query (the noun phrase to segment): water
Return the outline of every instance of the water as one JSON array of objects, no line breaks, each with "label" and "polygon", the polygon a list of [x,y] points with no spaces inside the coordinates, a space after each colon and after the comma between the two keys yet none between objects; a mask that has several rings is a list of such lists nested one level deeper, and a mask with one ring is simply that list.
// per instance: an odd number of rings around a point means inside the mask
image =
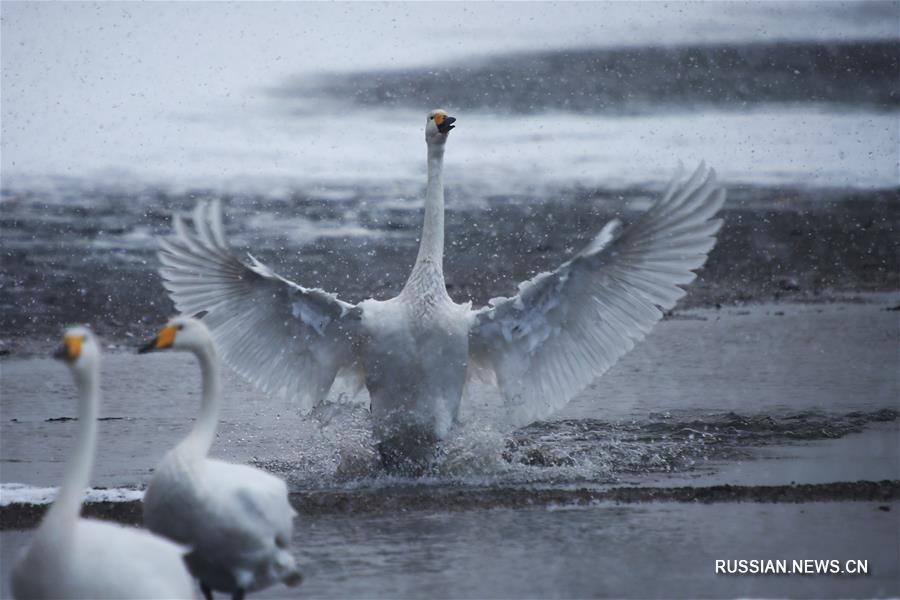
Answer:
[{"label": "water", "polygon": [[[649,339],[555,415],[521,429],[506,419],[498,393],[488,386],[475,387],[463,407],[462,422],[446,445],[444,460],[430,479],[430,485],[494,486],[640,483],[666,473],[717,473],[723,464],[755,457],[760,449],[835,439],[885,426],[897,431],[900,381],[891,356],[900,339],[897,317],[878,303],[692,311],[689,318],[661,322]],[[261,465],[286,477],[295,490],[380,487],[392,483],[380,470],[370,432],[365,391],[353,398],[339,388],[332,393],[336,403],[303,418],[289,401],[266,398],[229,372],[225,383],[226,395],[214,455]],[[104,390],[99,457],[93,481],[103,487],[141,487],[165,451],[189,430],[199,402],[199,373],[192,358],[179,354],[138,356],[114,347],[104,359]],[[45,487],[57,483],[76,430],[74,393],[65,367],[50,359],[30,358],[2,362],[2,481]],[[886,460],[877,471],[886,480],[900,475],[897,460]],[[872,437],[873,453],[891,457],[890,452],[874,450],[881,441]],[[851,364],[855,377],[845,376]]]},{"label": "water", "polygon": [[[559,412],[530,425],[507,421],[495,390],[476,387],[434,473],[418,481],[387,477],[378,465],[363,395],[334,394],[335,403],[302,417],[290,403],[268,399],[227,372],[226,402],[213,455],[262,467],[283,476],[304,506],[294,545],[308,576],[301,593],[323,597],[898,596],[897,502],[571,505],[581,489],[781,485],[900,479],[900,377],[897,370],[900,235],[898,3],[710,3],[695,5],[650,3],[334,5],[302,4],[2,4],[2,184],[0,188],[0,503],[49,500],[73,443],[75,404],[67,370],[46,358],[64,324],[90,321],[105,340],[103,423],[91,498],[138,498],[161,454],[189,430],[199,401],[199,376],[192,360],[180,355],[137,357],[129,352],[173,311],[155,272],[154,237],[170,230],[169,216],[211,196],[225,199],[229,241],[305,285],[336,291],[349,302],[397,293],[416,254],[424,174],[422,126],[427,110],[442,105],[460,119],[447,148],[447,280],[453,299],[480,304],[570,257],[608,218],[632,219],[656,197],[676,167],[708,160],[730,192],[719,243],[684,301],[645,342]],[[712,575],[715,558],[868,558],[868,577],[740,577]],[[0,533],[3,579],[30,532]],[[277,588],[259,597],[289,597],[289,590]]]},{"label": "water", "polygon": [[421,134],[426,111],[442,104],[460,119],[447,156],[449,184],[502,192],[551,183],[624,186],[662,184],[677,163],[711,159],[728,182],[815,186],[893,187],[897,185],[898,38],[895,2],[745,4],[714,2],[687,7],[636,3],[509,6],[473,5],[451,9],[456,18],[437,19],[427,7],[378,5],[365,7],[229,4],[220,10],[177,4],[152,10],[143,6],[4,5],[3,76],[4,188],[16,181],[33,188],[51,176],[157,186],[208,186],[269,192],[280,186],[420,182],[425,163]]},{"label": "water", "polygon": [[[898,594],[898,502],[724,503],[579,504],[580,490],[623,486],[785,485],[900,478],[900,378],[894,364],[900,326],[894,312],[883,310],[892,296],[870,296],[866,304],[764,305],[748,309],[694,310],[681,318],[662,322],[648,340],[559,414],[519,430],[504,422],[487,389],[475,394],[437,472],[419,481],[386,477],[377,462],[365,411],[346,403],[303,419],[287,404],[266,399],[229,374],[221,423],[212,454],[261,466],[286,477],[301,510],[293,545],[306,577],[302,593],[317,597],[370,596],[517,597],[790,595],[794,597],[890,596]],[[134,498],[164,451],[189,429],[199,401],[197,367],[187,355],[136,356],[114,346],[105,357],[101,434],[93,483],[110,489],[92,491],[93,498]],[[45,486],[58,482],[74,435],[74,399],[65,367],[48,359],[28,358],[3,361],[0,479],[25,483],[24,487],[0,486],[0,501],[47,501]],[[868,559],[870,575],[746,577],[714,575],[715,559]],[[0,532],[4,586],[13,556],[26,544],[31,532]],[[292,598],[293,590],[277,587],[258,595],[262,598]]]},{"label": "water", "polygon": [[[876,502],[841,503],[830,502],[809,504],[623,505],[602,504],[585,508],[507,510],[405,514],[402,519],[380,515],[348,518],[342,515],[306,518],[294,542],[305,578],[299,593],[313,597],[359,597],[384,598],[429,596],[442,598],[609,597],[669,598],[674,595],[706,598],[789,595],[800,598],[887,597],[898,594],[897,502],[891,511],[880,510]],[[868,576],[754,576],[714,575],[715,559],[748,558],[800,560],[807,558],[847,560],[868,559]],[[14,552],[31,536],[29,532],[3,532],[0,553],[4,585]],[[298,591],[278,586],[254,595],[259,598],[294,598]]]}]

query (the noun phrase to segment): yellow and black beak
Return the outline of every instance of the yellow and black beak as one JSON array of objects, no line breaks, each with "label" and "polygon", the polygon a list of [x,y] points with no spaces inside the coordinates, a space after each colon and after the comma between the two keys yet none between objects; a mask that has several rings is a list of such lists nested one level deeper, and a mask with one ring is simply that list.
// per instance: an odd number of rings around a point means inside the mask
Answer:
[{"label": "yellow and black beak", "polygon": [[70,362],[75,362],[80,356],[82,349],[84,338],[79,336],[70,335],[65,337],[63,342],[53,353],[53,358]]},{"label": "yellow and black beak", "polygon": [[455,127],[453,124],[456,120],[456,118],[447,115],[443,113],[438,113],[434,116],[434,120],[439,132],[443,134],[446,134]]},{"label": "yellow and black beak", "polygon": [[177,327],[173,326],[167,326],[154,338],[149,341],[138,349],[139,354],[147,353],[171,348],[174,343],[177,332]]}]

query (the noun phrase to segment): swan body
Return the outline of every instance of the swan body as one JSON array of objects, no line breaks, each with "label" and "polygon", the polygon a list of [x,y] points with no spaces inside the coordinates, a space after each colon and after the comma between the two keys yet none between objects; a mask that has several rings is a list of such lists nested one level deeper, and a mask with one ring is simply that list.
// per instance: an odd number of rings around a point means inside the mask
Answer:
[{"label": "swan body", "polygon": [[203,400],[200,415],[189,435],[165,455],[155,472],[144,497],[144,522],[151,531],[193,548],[185,559],[191,571],[199,580],[205,595],[211,597],[212,590],[225,591],[240,599],[247,592],[259,590],[279,582],[297,586],[302,579],[290,550],[295,512],[289,503],[287,486],[283,480],[253,467],[211,459],[206,456],[214,440],[220,399],[218,364],[214,345],[205,326],[195,319],[175,318],[141,351],[179,349],[192,351],[200,361],[203,384]]},{"label": "swan body", "polygon": [[36,537],[26,556],[12,573],[13,596],[18,599],[63,598],[84,598],[118,600],[125,599],[193,598],[193,582],[182,561],[185,549],[148,532],[99,521],[80,519],[71,528],[64,544],[59,536],[52,535]]},{"label": "swan body", "polygon": [[458,414],[467,371],[468,349],[468,305],[454,304],[445,292],[417,294],[408,289],[399,296],[384,302],[368,300],[360,305],[367,317],[361,322],[359,355],[371,401],[371,409],[380,451],[385,465],[403,471],[415,470],[417,465],[427,465],[433,457],[436,444],[448,434]]},{"label": "swan body", "polygon": [[76,449],[66,469],[66,478],[55,501],[35,533],[34,540],[12,572],[13,596],[20,599],[71,598],[123,599],[128,598],[193,598],[193,583],[183,563],[185,549],[148,532],[109,523],[79,518],[84,491],[87,485],[96,444],[96,418],[99,400],[99,348],[93,335],[85,328],[72,328],[65,334],[65,343],[56,356],[69,362],[79,389],[79,432]]},{"label": "swan body", "polygon": [[586,247],[554,271],[520,284],[518,293],[509,298],[497,298],[481,309],[453,302],[446,290],[443,274],[444,222],[443,161],[445,145],[455,119],[440,110],[430,112],[425,129],[428,168],[424,222],[417,260],[403,290],[395,298],[349,304],[324,291],[303,287],[280,276],[251,256],[245,261],[235,257],[225,239],[220,203],[199,203],[193,214],[193,231],[178,214],[174,219],[174,234],[160,239],[161,276],[176,306],[182,313],[206,312],[204,319],[231,367],[264,391],[296,399],[306,411],[323,401],[341,369],[359,374],[369,392],[375,432],[384,463],[391,470],[416,473],[428,467],[435,450],[457,418],[465,384],[474,372],[487,373],[501,390],[511,423],[524,424],[557,410],[640,341],[685,292],[681,287],[692,281],[713,246],[721,221],[714,217],[726,198],[713,173],[702,165],[685,182],[675,178],[662,198],[632,225],[622,229],[618,221],[609,222]]}]

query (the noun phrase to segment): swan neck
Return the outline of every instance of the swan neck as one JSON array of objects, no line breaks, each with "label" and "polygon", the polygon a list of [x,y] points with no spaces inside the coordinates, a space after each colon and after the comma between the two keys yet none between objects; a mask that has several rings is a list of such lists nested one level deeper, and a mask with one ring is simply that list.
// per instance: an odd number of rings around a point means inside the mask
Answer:
[{"label": "swan neck", "polygon": [[206,457],[214,441],[217,426],[221,393],[220,384],[219,363],[216,351],[210,339],[208,342],[194,351],[199,363],[202,377],[202,399],[200,412],[191,431],[181,445],[186,450],[198,457]]},{"label": "swan neck", "polygon": [[444,150],[444,144],[428,144],[427,181],[425,200],[425,213],[419,249],[416,262],[404,289],[418,288],[423,281],[441,284],[437,287],[443,288],[444,212],[444,192],[442,175]]},{"label": "swan neck", "polygon": [[84,495],[89,483],[96,447],[98,406],[99,402],[99,367],[95,364],[83,370],[73,370],[79,397],[77,436],[75,449],[66,465],[65,475],[56,499],[43,523],[57,523],[51,529],[59,533],[61,526],[72,526],[79,518]]},{"label": "swan neck", "polygon": [[444,242],[444,203],[443,168],[444,148],[443,144],[428,145],[427,181],[425,201],[425,214],[418,256],[417,263],[428,261],[442,269]]}]

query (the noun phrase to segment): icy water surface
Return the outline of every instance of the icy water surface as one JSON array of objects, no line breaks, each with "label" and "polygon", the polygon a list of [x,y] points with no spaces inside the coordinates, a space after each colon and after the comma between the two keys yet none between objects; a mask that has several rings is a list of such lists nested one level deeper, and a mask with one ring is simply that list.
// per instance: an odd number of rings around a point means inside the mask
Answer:
[{"label": "icy water surface", "polygon": [[[478,387],[466,402],[460,427],[446,445],[444,458],[429,485],[551,484],[636,482],[655,474],[709,471],[709,463],[749,459],[764,447],[805,444],[898,425],[898,373],[894,364],[899,336],[896,313],[885,310],[888,296],[873,296],[870,304],[760,306],[749,309],[696,310],[678,319],[663,321],[648,339],[559,413],[520,429],[505,420],[498,394],[489,387]],[[295,489],[383,486],[369,430],[365,391],[355,398],[338,390],[331,396],[335,402],[304,418],[286,400],[265,398],[228,372],[225,403],[214,454],[263,466],[284,475]],[[101,437],[94,484],[109,487],[141,487],[163,452],[188,431],[199,401],[199,374],[191,356],[180,354],[137,356],[115,347],[105,356]],[[48,358],[2,361],[2,481],[49,487],[57,482],[76,428],[74,395],[66,369]],[[873,453],[889,457],[871,474],[873,479],[898,479],[897,442],[894,453],[873,447]],[[843,472],[845,481],[861,478]]]},{"label": "icy water surface", "polygon": [[[343,404],[303,419],[284,401],[266,399],[229,374],[215,455],[253,463],[287,477],[300,512],[293,546],[306,576],[300,594],[315,597],[663,597],[784,596],[799,597],[896,596],[900,591],[898,520],[900,501],[857,498],[849,484],[851,502],[834,501],[847,496],[788,494],[789,502],[775,505],[764,488],[746,497],[760,502],[617,504],[579,501],[587,492],[617,486],[680,486],[685,496],[710,485],[754,486],[900,479],[900,439],[896,350],[900,334],[894,295],[874,295],[867,302],[692,310],[660,323],[647,340],[559,414],[516,431],[503,421],[495,397],[485,389],[474,395],[436,473],[417,482],[386,478],[376,463],[365,410]],[[163,452],[188,430],[199,401],[199,376],[190,356],[161,354],[139,357],[113,346],[105,356],[103,421],[93,484],[111,489],[91,492],[92,498],[135,498]],[[74,400],[68,374],[61,364],[44,358],[3,359],[0,481],[25,485],[0,487],[0,502],[46,501],[51,496],[41,487],[56,485],[72,444]],[[869,575],[769,576],[740,577],[714,574],[715,559],[867,559]],[[0,532],[0,596],[8,597],[8,571],[31,531]],[[298,591],[278,586],[257,595],[261,598],[292,598]],[[4,508],[4,517],[14,519],[18,505]]]},{"label": "icy water surface", "polygon": [[[335,394],[336,403],[302,417],[290,403],[262,396],[230,373],[214,455],[257,465],[287,478],[300,512],[294,547],[308,576],[299,594],[316,597],[549,597],[898,596],[900,437],[898,364],[900,283],[899,5],[895,3],[709,3],[698,4],[620,3],[416,5],[2,3],[2,182],[0,197],[0,509],[4,528],[34,524],[35,508],[22,502],[50,500],[73,443],[75,402],[68,372],[46,357],[65,324],[90,321],[108,344],[99,452],[90,499],[119,499],[108,514],[135,522],[142,488],[163,452],[190,428],[199,400],[199,376],[192,360],[184,355],[134,356],[129,350],[173,312],[156,273],[154,237],[170,230],[170,215],[211,197],[225,200],[229,241],[304,285],[322,287],[351,302],[397,293],[414,259],[422,215],[425,112],[440,105],[459,118],[447,148],[447,284],[454,300],[481,303],[570,258],[610,217],[631,221],[657,197],[680,160],[689,168],[706,159],[729,192],[718,243],[687,296],[649,338],[562,411],[531,424],[507,422],[495,391],[476,387],[434,473],[417,482],[386,477],[378,467],[363,397]],[[869,576],[713,576],[718,558],[868,559]],[[5,530],[0,535],[0,595],[7,597],[7,570],[32,533]],[[668,503],[615,505],[607,501],[614,486],[676,500],[725,499],[725,504]],[[295,591],[275,588],[257,597],[294,597]],[[807,486],[836,484],[842,493]],[[786,485],[773,494],[756,485]]]},{"label": "icy water surface", "polygon": [[[620,597],[659,598],[683,597],[718,598],[729,596],[818,598],[891,597],[900,593],[897,528],[900,503],[827,503],[798,504],[695,504],[599,505],[579,508],[545,507],[516,510],[500,509],[462,512],[416,512],[402,515],[330,516],[303,518],[293,542],[306,579],[298,590],[276,587],[254,595],[258,598],[322,597],[327,598],[551,598]],[[822,575],[735,576],[714,574],[715,559],[868,559],[868,576]],[[4,598],[8,597],[7,574],[16,551],[27,543],[31,532],[1,532],[0,559]]]}]

